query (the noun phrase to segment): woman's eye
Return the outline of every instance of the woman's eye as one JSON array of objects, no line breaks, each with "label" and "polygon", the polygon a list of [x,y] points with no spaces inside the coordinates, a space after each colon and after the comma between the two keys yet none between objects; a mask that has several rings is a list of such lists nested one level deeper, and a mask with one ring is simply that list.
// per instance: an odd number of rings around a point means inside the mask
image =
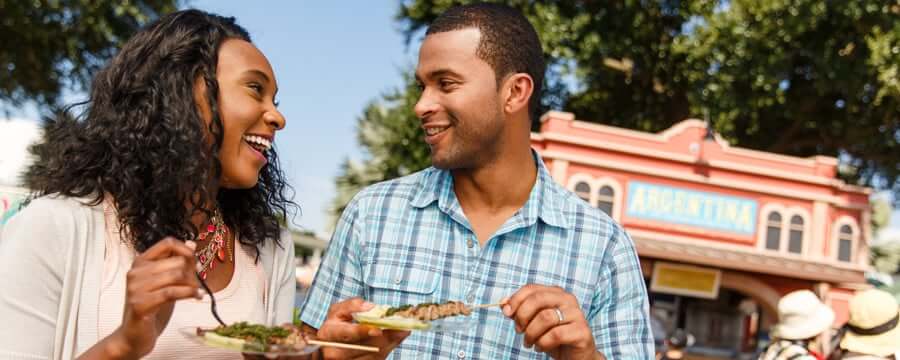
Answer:
[{"label": "woman's eye", "polygon": [[262,92],[263,87],[259,84],[255,83],[252,83],[248,84],[248,87],[252,89],[256,92],[261,94]]}]

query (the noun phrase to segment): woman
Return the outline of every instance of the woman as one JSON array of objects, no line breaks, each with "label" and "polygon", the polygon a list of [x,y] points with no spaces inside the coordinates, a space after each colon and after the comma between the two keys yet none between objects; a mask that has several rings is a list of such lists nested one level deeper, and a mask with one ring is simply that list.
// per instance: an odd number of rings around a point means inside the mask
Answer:
[{"label": "woman", "polygon": [[900,305],[892,294],[878,289],[867,289],[857,293],[849,302],[849,321],[844,327],[846,331],[839,343],[840,349],[834,354],[833,358],[856,360],[878,360],[882,359],[893,360],[900,359]]},{"label": "woman", "polygon": [[797,290],[786,295],[780,299],[777,308],[779,321],[773,328],[772,333],[773,339],[758,359],[763,360],[820,360],[825,359],[820,352],[821,346],[816,339],[830,331],[835,316],[833,310],[822,302],[811,290]]},{"label": "woman", "polygon": [[165,358],[222,359],[241,355],[218,351],[187,340],[178,329],[217,324],[210,311],[209,296],[199,292],[196,270],[202,275],[215,296],[222,320],[277,324],[291,321],[294,292],[292,244],[278,244],[279,220],[293,204],[285,196],[286,185],[271,143],[286,123],[275,102],[277,87],[271,67],[264,55],[251,44],[249,36],[234,20],[190,9],[167,15],[136,34],[94,79],[84,118],[78,121],[63,116],[47,125],[44,142],[34,146],[39,159],[28,171],[25,178],[38,197],[8,222],[0,236],[0,275],[7,284],[0,295],[0,358],[106,359]]}]

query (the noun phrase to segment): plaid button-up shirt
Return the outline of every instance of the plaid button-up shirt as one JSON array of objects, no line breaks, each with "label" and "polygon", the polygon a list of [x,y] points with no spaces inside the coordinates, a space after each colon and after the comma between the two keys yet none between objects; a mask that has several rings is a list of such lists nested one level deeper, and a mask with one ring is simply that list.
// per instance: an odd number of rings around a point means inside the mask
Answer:
[{"label": "plaid button-up shirt", "polygon": [[[452,300],[473,304],[496,303],[530,283],[561,287],[576,297],[590,325],[598,349],[611,359],[652,359],[654,354],[648,314],[647,294],[633,242],[620,226],[599,210],[590,206],[554,182],[540,159],[536,157],[539,175],[526,203],[481,247],[455,195],[452,176],[448,171],[430,168],[412,175],[370,186],[355,196],[341,216],[328,249],[301,313],[302,321],[317,328],[323,324],[330,304],[352,297],[361,297],[373,303],[393,306]],[[466,332],[413,332],[392,354],[393,359],[450,358],[465,359],[544,359],[546,355],[523,347],[523,336],[516,333],[514,322],[504,316],[497,307],[473,311],[475,325]]]}]

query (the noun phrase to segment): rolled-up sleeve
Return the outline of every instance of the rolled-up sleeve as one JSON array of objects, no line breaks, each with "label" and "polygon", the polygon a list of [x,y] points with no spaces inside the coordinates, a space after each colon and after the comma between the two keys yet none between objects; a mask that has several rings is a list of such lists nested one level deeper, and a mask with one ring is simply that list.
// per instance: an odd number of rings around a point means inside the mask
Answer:
[{"label": "rolled-up sleeve", "polygon": [[319,268],[301,312],[301,321],[317,329],[321,326],[325,319],[329,308],[332,304],[349,298],[363,295],[364,285],[362,279],[362,271],[357,251],[360,249],[360,227],[363,220],[360,213],[359,201],[359,195],[347,205],[339,220],[322,263]]},{"label": "rolled-up sleeve", "polygon": [[654,359],[653,343],[649,320],[649,308],[646,289],[635,247],[629,236],[619,226],[613,226],[613,232],[603,259],[601,281],[594,296],[594,304],[589,315],[589,322],[598,348],[608,359]]}]

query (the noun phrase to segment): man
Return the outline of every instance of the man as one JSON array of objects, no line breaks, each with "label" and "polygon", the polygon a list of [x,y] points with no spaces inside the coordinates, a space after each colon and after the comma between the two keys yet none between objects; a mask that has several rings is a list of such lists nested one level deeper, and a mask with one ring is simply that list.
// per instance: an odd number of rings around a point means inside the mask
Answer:
[{"label": "man", "polygon": [[[545,66],[538,36],[523,15],[508,7],[489,3],[455,7],[441,15],[429,28],[419,54],[416,76],[423,92],[414,110],[421,120],[434,167],[409,176],[372,186],[360,192],[345,209],[301,315],[305,324],[319,329],[320,338],[397,348],[391,356],[406,359],[432,358],[517,359],[545,358],[566,359],[651,359],[653,354],[644,283],[632,241],[614,221],[554,183],[540,158],[530,148],[531,115],[536,112]],[[417,332],[402,341],[409,333],[381,332],[349,323],[351,312],[371,308],[358,299],[338,303],[326,314],[327,305],[355,296],[377,304],[397,305],[458,300],[470,304],[504,303],[502,308],[477,309],[470,316],[474,325],[468,331],[439,333]],[[325,357],[350,357],[358,354],[334,353]]]}]

